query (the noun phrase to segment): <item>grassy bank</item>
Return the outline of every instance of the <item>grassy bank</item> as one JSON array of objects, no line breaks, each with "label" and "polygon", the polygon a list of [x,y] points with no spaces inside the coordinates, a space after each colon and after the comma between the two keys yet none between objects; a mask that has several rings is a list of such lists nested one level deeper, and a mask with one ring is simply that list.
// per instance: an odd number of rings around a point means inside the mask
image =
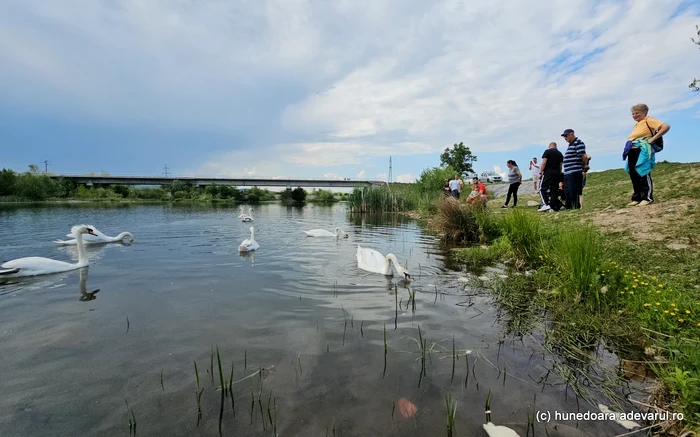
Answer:
[{"label": "grassy bank", "polygon": [[[622,169],[590,174],[584,193],[584,209],[553,214],[537,213],[535,207],[501,211],[494,202],[481,216],[480,232],[474,237],[473,226],[477,224],[476,217],[465,233],[471,240],[487,244],[458,250],[456,256],[474,270],[496,262],[504,262],[511,271],[508,279],[497,279],[489,284],[499,301],[506,306],[513,306],[512,329],[530,329],[533,315],[545,313],[548,338],[558,349],[580,360],[601,343],[612,345],[624,363],[638,363],[633,373],[638,376],[653,375],[658,383],[648,402],[672,412],[684,412],[684,422],[662,424],[663,432],[678,432],[684,428],[698,432],[700,424],[700,241],[696,236],[700,230],[700,219],[696,213],[700,202],[700,164],[660,163],[654,173],[656,203],[643,208],[627,207],[631,193],[629,177]],[[454,213],[455,206],[440,207],[433,225],[446,235],[454,235],[455,231],[443,225],[466,213]],[[620,373],[630,378],[628,370],[622,369]]]}]

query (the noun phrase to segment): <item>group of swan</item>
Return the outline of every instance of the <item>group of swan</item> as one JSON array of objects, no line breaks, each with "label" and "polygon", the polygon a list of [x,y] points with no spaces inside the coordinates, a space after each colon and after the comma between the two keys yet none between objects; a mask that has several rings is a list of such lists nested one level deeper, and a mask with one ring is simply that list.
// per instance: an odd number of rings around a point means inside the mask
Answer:
[{"label": "group of swan", "polygon": [[248,207],[248,214],[243,213],[243,206],[240,206],[240,208],[241,214],[237,217],[240,218],[242,222],[250,222],[254,221],[253,217],[252,216],[252,208]]},{"label": "group of swan", "polygon": [[[393,276],[394,272],[394,267],[399,275],[403,275],[405,280],[412,281],[411,276],[407,269],[401,266],[396,256],[391,253],[384,256],[379,252],[373,249],[367,248],[362,248],[358,243],[356,256],[358,268],[369,272],[381,274],[387,276]],[[324,229],[314,229],[302,231],[309,237],[322,237],[349,238],[349,235],[344,232],[340,227],[336,227],[333,233]],[[238,252],[251,252],[257,250],[260,246],[258,242],[254,240],[254,227],[250,226],[250,237],[242,241],[238,247]],[[246,217],[252,221],[252,217],[242,214],[239,216],[244,222]]]},{"label": "group of swan", "polygon": [[55,243],[63,245],[76,245],[78,252],[78,263],[70,263],[42,257],[24,257],[8,261],[0,265],[0,278],[6,278],[32,276],[64,272],[73,270],[88,266],[89,262],[85,250],[84,244],[96,244],[121,241],[128,237],[131,242],[135,241],[133,235],[128,232],[123,232],[116,237],[109,237],[90,225],[76,225],[71,228],[71,232],[67,236],[73,238],[70,240],[56,240]]}]

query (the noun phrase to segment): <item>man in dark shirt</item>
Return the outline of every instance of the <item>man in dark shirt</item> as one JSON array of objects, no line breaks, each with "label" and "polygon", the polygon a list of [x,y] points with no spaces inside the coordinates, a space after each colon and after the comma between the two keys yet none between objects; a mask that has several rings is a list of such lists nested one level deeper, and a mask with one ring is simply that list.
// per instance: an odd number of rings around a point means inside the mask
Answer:
[{"label": "man in dark shirt", "polygon": [[563,164],[564,178],[564,185],[566,200],[565,209],[580,209],[580,201],[579,196],[582,194],[584,169],[587,165],[587,157],[585,145],[579,138],[577,138],[573,129],[566,129],[562,135],[569,144],[564,156]]},{"label": "man in dark shirt", "polygon": [[537,210],[541,212],[550,210],[553,198],[556,200],[558,189],[559,178],[562,170],[563,157],[562,153],[558,150],[556,142],[551,142],[547,150],[543,153],[540,174],[541,183],[540,184],[540,195],[543,203],[542,207]]}]

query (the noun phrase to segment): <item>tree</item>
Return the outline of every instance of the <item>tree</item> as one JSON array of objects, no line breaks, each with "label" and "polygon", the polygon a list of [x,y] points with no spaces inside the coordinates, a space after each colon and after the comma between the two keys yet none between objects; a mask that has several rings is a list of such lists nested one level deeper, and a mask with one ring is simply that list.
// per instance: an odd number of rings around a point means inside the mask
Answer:
[{"label": "tree", "polygon": [[448,165],[454,169],[459,174],[463,174],[473,172],[472,163],[477,161],[477,157],[471,153],[470,149],[461,142],[458,144],[454,144],[452,149],[446,147],[440,158],[442,165]]},{"label": "tree", "polygon": [[3,168],[0,172],[0,196],[10,195],[14,194],[16,179],[17,181],[17,174],[12,170]]},{"label": "tree", "polygon": [[436,167],[424,169],[416,181],[416,186],[421,193],[441,193],[443,189],[445,179],[453,179],[456,171],[449,165],[445,167]]},{"label": "tree", "polygon": [[[688,86],[694,91],[700,91],[700,79],[695,78],[692,83]],[[698,35],[698,39],[691,38],[692,42],[700,47],[700,26],[696,25],[697,35]]]},{"label": "tree", "polygon": [[291,191],[291,199],[297,203],[301,203],[305,202],[307,196],[307,192],[302,188],[298,187]]}]

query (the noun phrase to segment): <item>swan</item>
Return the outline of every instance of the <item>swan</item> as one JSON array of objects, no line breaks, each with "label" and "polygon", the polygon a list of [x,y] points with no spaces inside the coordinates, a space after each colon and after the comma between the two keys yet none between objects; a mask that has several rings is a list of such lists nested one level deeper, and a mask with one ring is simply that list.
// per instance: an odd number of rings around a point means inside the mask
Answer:
[{"label": "swan", "polygon": [[250,226],[250,238],[242,241],[238,248],[239,252],[248,252],[253,251],[259,248],[259,244],[254,240],[254,227]]},{"label": "swan", "polygon": [[413,281],[407,269],[403,268],[394,254],[390,253],[385,258],[382,254],[375,250],[367,248],[362,248],[358,243],[357,252],[357,258],[358,268],[371,272],[382,274],[388,276],[393,276],[392,263],[399,274],[403,274],[405,279],[408,281]]},{"label": "swan", "polygon": [[250,222],[254,221],[254,220],[252,216],[252,208],[249,207],[248,210],[249,214],[248,215],[244,214],[243,213],[241,218],[242,222]]},{"label": "swan", "polygon": [[239,206],[240,216],[239,214],[238,218],[243,218],[247,215],[243,212],[244,210],[244,209],[242,205]]},{"label": "swan", "polygon": [[[483,424],[483,428],[487,433],[489,437],[521,437],[518,433],[511,429],[507,427],[498,425],[494,425],[491,421],[491,411],[486,409],[486,419],[487,423]],[[490,398],[490,392],[489,394],[489,400]]]},{"label": "swan", "polygon": [[9,277],[32,276],[70,271],[83,267],[88,266],[89,261],[85,252],[82,234],[87,234],[97,236],[91,228],[85,225],[76,225],[70,230],[77,241],[78,255],[78,261],[76,264],[40,257],[30,257],[20,258],[3,263],[0,267],[0,276],[5,277]]},{"label": "swan", "polygon": [[333,233],[324,229],[314,229],[307,231],[303,231],[307,236],[314,237],[338,237],[343,236],[343,238],[347,238],[350,236],[344,232],[340,227],[335,227],[335,233]]},{"label": "swan", "polygon": [[[87,225],[94,232],[93,236],[89,234],[83,237],[83,242],[86,244],[94,244],[114,242],[122,242],[124,238],[128,238],[131,245],[134,241],[134,236],[129,232],[121,232],[117,237],[111,237],[104,234],[91,225]],[[55,244],[68,245],[76,245],[78,241],[74,238],[69,240],[55,240]],[[75,236],[71,233],[65,235],[69,237],[73,237]]]}]

